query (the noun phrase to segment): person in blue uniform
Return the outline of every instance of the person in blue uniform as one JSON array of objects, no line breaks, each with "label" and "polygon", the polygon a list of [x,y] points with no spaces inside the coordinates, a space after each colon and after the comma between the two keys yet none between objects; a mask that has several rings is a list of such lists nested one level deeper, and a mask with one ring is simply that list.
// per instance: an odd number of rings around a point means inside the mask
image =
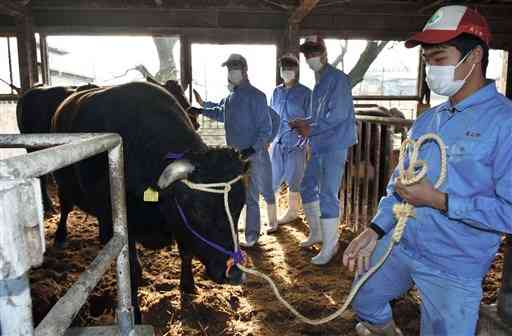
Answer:
[{"label": "person in blue uniform", "polygon": [[246,217],[245,240],[239,243],[245,247],[253,247],[259,239],[261,223],[259,205],[259,195],[262,194],[266,202],[267,213],[270,227],[277,227],[277,219],[275,197],[272,188],[272,174],[270,158],[267,148],[269,143],[272,131],[271,119],[265,94],[250,84],[247,72],[248,68],[246,59],[241,55],[232,53],[222,65],[228,68],[228,87],[231,93],[219,103],[209,102],[204,102],[197,92],[194,92],[197,101],[202,107],[200,113],[217,121],[224,122],[226,141],[227,145],[231,146],[240,151],[242,158],[250,161],[250,173],[246,196]]},{"label": "person in blue uniform", "polygon": [[466,336],[475,335],[482,292],[482,281],[492,262],[499,247],[502,233],[512,233],[512,107],[511,102],[497,91],[495,83],[485,78],[491,34],[486,19],[476,11],[465,6],[445,6],[436,11],[422,31],[412,36],[405,44],[408,48],[420,45],[426,65],[426,80],[432,92],[448,97],[447,101],[424,112],[415,122],[409,132],[409,137],[415,140],[427,133],[438,134],[446,144],[447,160],[447,179],[438,191],[433,186],[440,173],[440,150],[435,142],[423,145],[418,159],[426,161],[428,168],[427,176],[416,184],[405,186],[396,179],[398,172],[394,173],[387,187],[388,194],[380,200],[378,210],[369,227],[351,242],[344,254],[343,263],[351,270],[357,269],[359,276],[381,257],[396,224],[392,209],[395,204],[404,201],[415,206],[415,217],[409,219],[402,239],[385,263],[363,286],[355,298],[352,306],[361,322],[355,327],[358,335],[403,335],[393,321],[390,301],[400,296],[415,285],[421,296],[421,335],[450,336]]},{"label": "person in blue uniform", "polygon": [[288,223],[297,219],[300,202],[300,186],[304,175],[306,156],[306,139],[299,135],[296,131],[291,129],[288,123],[296,119],[308,119],[310,112],[310,102],[311,90],[298,82],[299,59],[293,54],[289,53],[280,58],[280,73],[283,83],[275,88],[271,100],[271,107],[280,115],[280,122],[277,134],[271,146],[271,153],[273,188],[274,192],[278,191],[282,183],[286,182],[288,189],[288,208],[285,214],[278,218],[278,224],[283,224]]},{"label": "person in blue uniform", "polygon": [[319,35],[307,36],[300,48],[310,68],[314,71],[316,81],[311,98],[311,114],[309,119],[299,119],[290,122],[290,126],[301,135],[309,138],[311,149],[311,157],[307,163],[304,177],[301,186],[301,194],[304,210],[310,231],[308,239],[300,244],[305,248],[321,241],[322,245],[320,253],[312,258],[312,264],[323,265],[328,263],[336,253],[338,249],[340,209],[339,192],[343,178],[348,148],[357,142],[356,123],[351,88],[351,79],[344,73],[327,63],[327,52],[324,41]]}]

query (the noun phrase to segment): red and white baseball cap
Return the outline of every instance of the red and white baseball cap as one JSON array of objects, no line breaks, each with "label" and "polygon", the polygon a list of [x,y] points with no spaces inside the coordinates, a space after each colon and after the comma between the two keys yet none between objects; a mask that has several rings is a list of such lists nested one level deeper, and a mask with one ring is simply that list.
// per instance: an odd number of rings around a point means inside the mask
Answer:
[{"label": "red and white baseball cap", "polygon": [[324,50],[326,49],[325,43],[323,38],[319,35],[309,35],[311,36],[306,36],[304,41],[300,46],[300,51],[304,53],[306,50],[314,48],[320,48]]},{"label": "red and white baseball cap", "polygon": [[423,43],[428,44],[440,44],[455,38],[464,33],[470,34],[479,38],[489,46],[491,35],[489,27],[485,18],[475,10],[464,6],[453,5],[442,7],[435,12],[429,20],[421,32],[416,33],[405,42],[406,48],[411,48]]}]

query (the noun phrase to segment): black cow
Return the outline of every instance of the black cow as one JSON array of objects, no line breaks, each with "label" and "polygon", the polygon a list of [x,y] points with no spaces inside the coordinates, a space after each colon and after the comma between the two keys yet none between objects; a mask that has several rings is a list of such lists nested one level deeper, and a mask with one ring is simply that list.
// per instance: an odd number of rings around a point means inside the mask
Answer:
[{"label": "black cow", "polygon": [[[50,133],[51,120],[59,105],[68,97],[74,93],[85,91],[100,87],[93,84],[88,84],[80,86],[66,86],[47,87],[40,85],[36,85],[22,95],[18,101],[17,108],[17,116],[18,126],[21,134],[32,133]],[[161,84],[147,77],[148,81],[156,84],[164,88],[177,99],[180,104],[187,112],[195,128],[199,129],[199,124],[197,121],[198,114],[194,113],[194,109],[190,109],[190,105],[184,94],[183,90],[177,81],[169,80],[165,84]],[[40,178],[43,199],[43,203],[45,211],[49,212],[53,211],[53,206],[47,190],[49,175],[45,175]]]},{"label": "black cow", "polygon": [[[53,87],[48,87],[37,85],[25,92],[19,99],[17,105],[17,120],[19,129],[21,134],[30,133],[49,133],[51,125],[51,120],[58,106],[69,96],[75,92],[82,91],[98,87],[92,84],[76,87],[65,87],[61,86]],[[44,207],[45,211],[53,211],[53,206],[47,191],[47,186],[49,177],[46,175],[41,177],[41,184]],[[28,150],[29,153],[35,150]]]},{"label": "black cow", "polygon": [[[244,173],[244,164],[235,150],[226,148],[208,148],[193,128],[190,120],[176,104],[175,100],[164,90],[152,84],[135,82],[108,88],[92,90],[71,96],[60,106],[52,122],[54,132],[113,132],[122,135],[124,151],[130,260],[131,264],[132,298],[138,323],[140,319],[137,302],[137,291],[141,270],[136,254],[135,240],[148,248],[158,249],[169,245],[176,239],[182,260],[180,287],[187,292],[193,292],[195,287],[191,269],[192,256],[198,257],[213,280],[221,283],[225,281],[239,283],[243,276],[237,268],[226,275],[228,257],[207,245],[196,237],[185,227],[177,209],[177,203],[181,206],[190,225],[203,236],[230,251],[234,249],[230,228],[224,206],[222,194],[212,194],[189,189],[184,183],[177,181],[171,165],[166,159],[168,154],[184,154],[184,158],[194,167],[188,176],[191,181],[202,183],[216,183],[230,180]],[[97,217],[100,225],[100,235],[104,242],[112,236],[112,226],[106,154],[102,154],[55,172],[61,203],[61,225],[65,223],[67,215],[74,204]],[[245,201],[244,185],[239,181],[233,187],[229,195],[231,213],[236,224]],[[143,202],[143,195],[149,186],[159,190],[159,200],[155,203]]]}]

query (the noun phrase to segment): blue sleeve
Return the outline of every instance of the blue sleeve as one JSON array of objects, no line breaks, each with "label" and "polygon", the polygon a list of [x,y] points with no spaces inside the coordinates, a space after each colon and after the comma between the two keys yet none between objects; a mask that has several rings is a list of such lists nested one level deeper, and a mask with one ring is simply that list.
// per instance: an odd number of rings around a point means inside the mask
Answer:
[{"label": "blue sleeve", "polygon": [[335,86],[331,92],[327,92],[328,96],[328,100],[325,107],[313,125],[311,131],[312,135],[320,134],[332,128],[336,128],[347,119],[354,114],[354,109],[351,88],[351,83],[347,76],[339,76]]},{"label": "blue sleeve", "polygon": [[257,127],[257,135],[256,140],[252,147],[257,151],[264,149],[269,141],[272,131],[272,125],[271,118],[269,112],[269,108],[267,104],[266,98],[264,94],[254,96],[252,103],[252,112],[255,117],[255,127]]},{"label": "blue sleeve", "polygon": [[276,106],[275,108],[274,103],[276,99],[277,92],[277,88],[276,87],[273,91],[273,92],[270,102],[270,107],[275,110],[276,110],[277,113],[277,111]]},{"label": "blue sleeve", "polygon": [[223,99],[220,103],[209,102],[209,101],[205,102],[203,108],[202,114],[208,117],[217,121],[224,122],[225,108],[225,99]]},{"label": "blue sleeve", "polygon": [[396,179],[399,175],[399,171],[398,167],[396,167],[390,179],[386,188],[386,195],[382,197],[379,203],[377,211],[371,222],[375,224],[386,233],[390,232],[394,227],[396,223],[396,218],[394,217],[393,210],[394,205],[402,201],[396,196],[398,196],[395,192]]},{"label": "blue sleeve", "polygon": [[[493,178],[495,186],[494,195],[474,195],[470,197],[463,197],[454,192],[448,193],[448,217],[455,220],[458,220],[465,224],[485,230],[495,231],[508,234],[512,233],[512,173],[511,175],[512,166],[512,125],[509,122],[500,129],[496,146],[494,160],[491,166]],[[468,176],[470,182],[474,177]]]},{"label": "blue sleeve", "polygon": [[304,106],[303,104],[304,114],[304,118],[306,119],[310,118],[312,114],[311,107],[311,90],[307,89],[306,91],[305,89]]}]

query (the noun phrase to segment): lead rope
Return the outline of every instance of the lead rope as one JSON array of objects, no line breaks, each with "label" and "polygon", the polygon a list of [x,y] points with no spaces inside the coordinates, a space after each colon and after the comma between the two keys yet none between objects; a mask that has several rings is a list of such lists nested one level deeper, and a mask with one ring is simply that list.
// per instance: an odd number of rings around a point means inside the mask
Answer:
[{"label": "lead rope", "polygon": [[[394,205],[393,212],[397,222],[391,240],[384,254],[375,265],[368,270],[357,282],[352,288],[345,302],[341,308],[326,317],[318,319],[311,319],[303,315],[299,312],[283,298],[273,280],[265,274],[255,269],[248,268],[241,264],[236,265],[241,271],[264,279],[271,287],[274,294],[281,303],[303,322],[312,325],[320,325],[329,322],[343,314],[348,308],[358,291],[368,279],[372,275],[382,266],[390,254],[394,246],[400,241],[406,226],[407,218],[415,216],[414,207],[406,202]],[[422,136],[416,141],[407,138],[402,144],[400,149],[399,164],[399,174],[398,179],[405,185],[411,185],[418,182],[427,175],[428,166],[425,161],[417,159],[419,155],[420,147],[427,141],[432,140],[436,142],[440,148],[441,158],[441,165],[440,174],[434,187],[437,189],[445,182],[447,172],[446,168],[447,162],[445,145],[442,139],[438,135],[429,133]],[[234,224],[229,207],[228,194],[231,189],[231,185],[237,182],[242,176],[240,176],[226,183],[202,184],[197,184],[187,180],[182,180],[189,188],[206,192],[217,193],[224,193],[224,203],[227,215],[230,223],[235,250],[238,251],[239,246]],[[405,170],[405,156],[409,145],[413,147],[409,165]],[[223,188],[222,190],[213,188]],[[421,169],[417,172],[417,168]]]}]

